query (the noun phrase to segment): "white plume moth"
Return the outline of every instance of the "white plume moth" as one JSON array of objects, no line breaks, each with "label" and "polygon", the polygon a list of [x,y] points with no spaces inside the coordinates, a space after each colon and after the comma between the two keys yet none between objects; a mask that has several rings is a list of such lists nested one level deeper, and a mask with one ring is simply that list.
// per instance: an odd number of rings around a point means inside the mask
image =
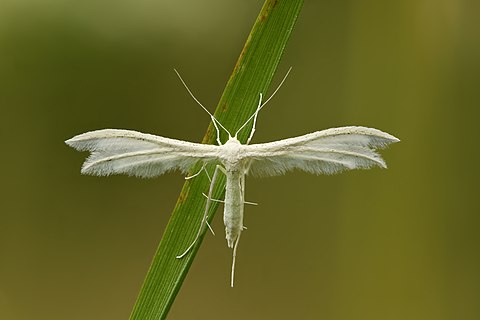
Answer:
[{"label": "white plume moth", "polygon": [[[207,216],[211,201],[220,201],[212,198],[215,183],[219,174],[226,174],[226,185],[224,205],[224,221],[228,246],[233,249],[233,256],[231,276],[231,286],[233,286],[236,253],[240,237],[243,230],[244,196],[245,175],[250,174],[264,176],[281,175],[290,170],[297,169],[316,174],[330,174],[349,169],[364,169],[376,166],[386,168],[386,164],[375,150],[399,141],[396,137],[376,129],[357,126],[333,128],[296,137],[262,144],[249,144],[254,134],[258,113],[275,94],[286,79],[288,73],[269,99],[263,102],[261,93],[257,109],[245,123],[233,135],[197,100],[177,72],[185,87],[196,102],[210,115],[217,132],[217,145],[210,145],[188,142],[129,130],[109,129],[93,131],[78,135],[66,141],[66,144],[80,151],[88,151],[92,153],[83,164],[81,172],[85,174],[104,176],[115,174],[124,174],[147,178],[155,177],[172,170],[178,170],[184,173],[199,161],[203,163],[202,169],[189,179],[201,173],[209,163],[217,163],[216,168],[212,177],[202,221],[194,241],[178,258],[185,256],[193,246],[207,225]],[[237,138],[238,133],[253,119],[253,128],[245,145],[241,144]],[[219,127],[228,132],[229,138],[224,144],[220,139]]]}]

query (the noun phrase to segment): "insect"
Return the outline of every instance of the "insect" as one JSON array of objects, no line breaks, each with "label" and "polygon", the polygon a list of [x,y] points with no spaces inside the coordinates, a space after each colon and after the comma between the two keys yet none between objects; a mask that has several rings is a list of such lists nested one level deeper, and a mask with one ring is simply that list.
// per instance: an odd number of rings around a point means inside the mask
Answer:
[{"label": "insect", "polygon": [[[376,129],[357,126],[333,128],[296,137],[262,144],[249,144],[254,135],[258,113],[275,94],[288,76],[289,70],[273,94],[264,103],[260,92],[257,109],[244,124],[233,135],[198,101],[177,72],[177,74],[191,96],[210,116],[216,129],[218,146],[188,142],[129,130],[109,129],[92,131],[78,135],[66,141],[66,144],[80,151],[90,151],[91,155],[85,161],[80,172],[84,174],[107,176],[113,174],[124,174],[142,177],[155,177],[172,170],[178,170],[185,173],[199,161],[203,163],[202,170],[185,179],[193,178],[204,171],[208,174],[204,165],[211,163],[217,163],[211,180],[202,221],[194,240],[184,252],[176,257],[181,258],[188,253],[208,225],[207,216],[211,202],[220,200],[212,199],[213,190],[219,174],[226,174],[226,183],[223,218],[225,226],[227,244],[233,251],[231,277],[231,284],[233,288],[236,253],[241,234],[244,229],[243,220],[245,197],[245,175],[250,174],[264,176],[275,176],[296,169],[315,174],[332,174],[343,170],[367,168],[375,166],[386,168],[386,164],[375,149],[385,147],[389,144],[400,141],[396,137]],[[253,120],[253,127],[246,144],[241,144],[237,137],[239,132],[245,128]],[[229,138],[224,144],[220,139],[220,128],[228,133]]]}]

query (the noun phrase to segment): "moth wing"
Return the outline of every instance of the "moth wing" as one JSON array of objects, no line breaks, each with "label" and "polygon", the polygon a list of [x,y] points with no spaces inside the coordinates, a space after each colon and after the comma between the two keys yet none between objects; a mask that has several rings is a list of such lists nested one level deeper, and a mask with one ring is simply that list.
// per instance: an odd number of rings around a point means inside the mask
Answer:
[{"label": "moth wing", "polygon": [[66,141],[66,144],[80,151],[91,151],[90,155],[83,164],[81,173],[100,176],[107,176],[113,174],[124,174],[142,177],[154,177],[172,170],[178,170],[185,172],[198,161],[208,162],[217,159],[217,146],[187,142],[129,130],[105,129],[80,134]]},{"label": "moth wing", "polygon": [[353,169],[368,168],[375,166],[386,168],[386,163],[375,150],[399,141],[396,137],[376,129],[354,126],[323,130],[301,136],[268,143],[245,146],[244,158],[249,160],[249,173],[260,176],[270,176],[281,175],[290,170],[297,169],[316,174],[332,174],[344,170]]}]

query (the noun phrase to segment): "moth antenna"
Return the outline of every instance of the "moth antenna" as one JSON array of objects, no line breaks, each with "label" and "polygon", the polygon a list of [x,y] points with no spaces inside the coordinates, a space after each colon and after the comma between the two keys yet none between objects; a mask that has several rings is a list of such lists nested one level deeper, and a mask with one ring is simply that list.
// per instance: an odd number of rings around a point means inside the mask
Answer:
[{"label": "moth antenna", "polygon": [[241,234],[240,233],[235,242],[235,244],[233,250],[232,261],[231,278],[231,287],[235,286],[234,285],[234,275],[235,269],[236,253]]},{"label": "moth antenna", "polygon": [[213,115],[207,108],[203,106],[203,105],[194,95],[188,87],[183,79],[177,70],[174,67],[174,70],[176,74],[187,91],[197,104],[200,105],[203,110],[208,113],[208,114],[211,118],[217,133],[217,141],[219,145],[222,145],[220,138],[219,126],[224,130],[226,131],[230,138],[231,137],[232,137],[230,133]]},{"label": "moth antenna", "polygon": [[[276,94],[282,86],[283,85],[292,69],[292,67],[290,67],[280,83],[271,95],[265,102],[261,103],[262,96],[261,98],[260,96],[260,101],[259,105],[256,110],[237,131],[235,135],[236,137],[239,132],[239,131],[245,127],[252,118],[254,118],[254,125],[252,130],[255,131],[255,124],[258,113]],[[246,143],[248,144],[253,136],[251,133],[251,137],[250,137],[248,142]]]},{"label": "moth antenna", "polygon": [[263,103],[259,109],[261,110],[276,94],[283,85],[292,69],[292,67],[290,67],[284,77],[280,83],[269,98]]},{"label": "moth antenna", "polygon": [[249,144],[251,140],[256,129],[255,130],[256,124],[256,122],[260,108],[262,104],[263,93],[259,93],[260,96],[257,108],[253,115],[237,130],[235,134],[235,137],[237,137],[238,133],[248,124],[252,117],[253,116],[253,123],[252,130],[247,140],[246,144]]}]

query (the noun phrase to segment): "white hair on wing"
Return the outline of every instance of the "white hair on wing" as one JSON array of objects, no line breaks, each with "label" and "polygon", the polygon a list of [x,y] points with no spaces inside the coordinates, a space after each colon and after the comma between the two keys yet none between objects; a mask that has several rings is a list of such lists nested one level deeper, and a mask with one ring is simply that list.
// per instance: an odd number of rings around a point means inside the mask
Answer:
[{"label": "white hair on wing", "polygon": [[250,157],[249,172],[254,175],[265,176],[279,175],[291,170],[296,169],[316,174],[331,174],[350,169],[365,169],[375,166],[386,168],[386,164],[379,154],[375,152],[375,148],[382,148],[391,143],[400,141],[396,138],[379,130],[362,127],[343,127],[324,130],[301,136],[263,144],[253,145],[246,147],[248,151],[245,153],[245,157]]},{"label": "white hair on wing", "polygon": [[86,160],[82,168],[82,173],[103,176],[120,173],[142,177],[154,177],[172,170],[178,170],[184,173],[198,161],[208,161],[216,158],[217,146],[199,144],[156,136],[128,130],[105,129],[86,133],[76,136],[66,141],[67,144],[81,151],[90,151],[91,155]]}]

